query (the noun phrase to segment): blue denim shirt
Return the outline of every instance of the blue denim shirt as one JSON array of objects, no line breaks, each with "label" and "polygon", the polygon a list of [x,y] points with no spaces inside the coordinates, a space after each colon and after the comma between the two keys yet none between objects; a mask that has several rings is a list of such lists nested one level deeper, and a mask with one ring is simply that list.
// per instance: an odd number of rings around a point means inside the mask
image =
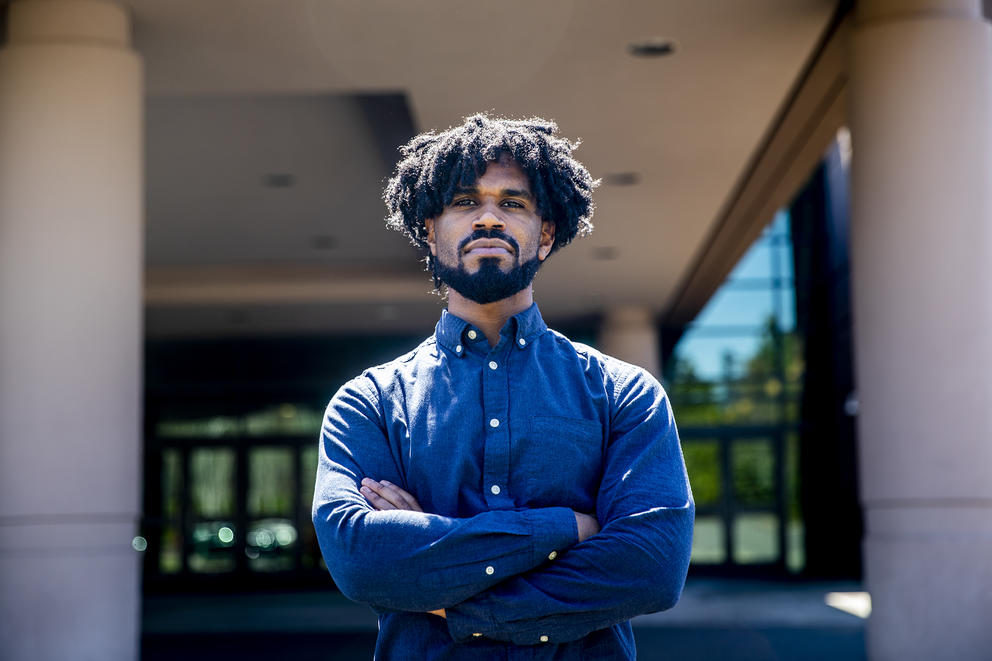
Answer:
[{"label": "blue denim shirt", "polygon": [[[338,587],[348,598],[371,605],[379,615],[378,659],[548,659],[635,658],[630,617],[673,607],[681,594],[690,556],[694,509],[673,416],[662,386],[644,370],[604,355],[548,329],[535,305],[507,321],[496,347],[491,347],[481,330],[445,311],[433,335],[407,355],[369,370],[344,385],[329,403],[321,435],[313,518],[323,556]],[[415,495],[425,512],[373,510],[358,490],[363,477],[391,481]],[[596,515],[602,531],[579,543],[573,510]],[[445,608],[447,619],[426,612]]]}]

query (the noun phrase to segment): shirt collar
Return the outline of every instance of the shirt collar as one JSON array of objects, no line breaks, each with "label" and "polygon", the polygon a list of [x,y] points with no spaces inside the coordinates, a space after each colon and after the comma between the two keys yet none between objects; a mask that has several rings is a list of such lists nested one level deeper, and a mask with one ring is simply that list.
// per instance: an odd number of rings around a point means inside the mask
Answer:
[{"label": "shirt collar", "polygon": [[[514,345],[519,349],[525,349],[536,337],[548,329],[535,302],[527,309],[509,318],[500,333],[511,336]],[[468,332],[473,329],[478,335],[476,341],[480,340],[485,341],[485,336],[478,329],[445,309],[436,327],[435,336],[439,343],[457,354],[462,355],[466,344],[472,341],[469,337]]]}]

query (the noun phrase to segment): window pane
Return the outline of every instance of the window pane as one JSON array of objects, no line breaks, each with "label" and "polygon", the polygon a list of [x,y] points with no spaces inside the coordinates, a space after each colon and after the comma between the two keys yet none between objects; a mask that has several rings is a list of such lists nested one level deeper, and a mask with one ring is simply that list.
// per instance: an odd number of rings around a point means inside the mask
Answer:
[{"label": "window pane", "polygon": [[168,523],[162,526],[161,537],[161,545],[159,557],[159,571],[163,574],[177,573],[181,571],[182,547],[182,538],[179,525]]},{"label": "window pane", "polygon": [[234,556],[235,534],[235,525],[230,521],[219,520],[215,521],[200,521],[193,524],[191,536],[193,549],[188,559],[188,566],[191,571],[199,573],[217,573],[233,571],[236,564]]},{"label": "window pane", "polygon": [[258,447],[249,450],[248,510],[249,515],[260,518],[250,521],[245,541],[249,569],[260,572],[287,571],[293,569],[295,562],[295,550],[299,535],[293,520],[295,516],[295,471],[296,449],[288,447]]},{"label": "window pane", "polygon": [[299,436],[314,437],[319,430],[323,412],[310,407],[298,404],[284,403],[239,416],[233,415],[217,415],[197,418],[173,417],[163,420],[156,425],[156,435],[162,438],[187,438],[198,439],[260,437],[284,437]]},{"label": "window pane", "polygon": [[238,418],[230,416],[214,416],[209,418],[193,420],[178,420],[172,419],[159,422],[156,426],[156,435],[162,438],[201,438],[210,439],[215,438],[236,437],[242,434]]},{"label": "window pane", "polygon": [[190,452],[190,483],[191,513],[193,518],[231,517],[234,509],[234,486],[235,454],[233,449],[225,448],[196,448]]},{"label": "window pane", "polygon": [[304,405],[286,403],[244,416],[245,430],[248,436],[305,436],[311,438],[316,436],[322,422],[323,412]]},{"label": "window pane", "polygon": [[250,449],[248,458],[249,470],[247,505],[249,515],[258,517],[277,516],[291,517],[293,513],[294,475],[294,449],[289,447],[259,447]]},{"label": "window pane", "polygon": [[[300,450],[301,475],[300,504],[301,510],[306,513],[310,513],[313,500],[318,455],[316,444],[303,446]],[[314,529],[307,516],[301,523],[301,558],[302,566],[307,569],[318,568],[326,569],[318,546]]]},{"label": "window pane", "polygon": [[697,378],[717,383],[729,379],[736,379],[743,375],[748,362],[757,352],[761,344],[761,332],[756,332],[743,335],[712,337],[707,337],[690,330],[677,346],[675,353],[677,360],[685,364],[680,368],[690,372]]},{"label": "window pane", "polygon": [[784,287],[778,290],[777,294],[779,298],[779,312],[778,316],[779,326],[783,331],[794,331],[796,327],[796,316],[795,296],[793,287]]},{"label": "window pane", "polygon": [[741,564],[759,564],[774,563],[779,559],[778,550],[778,517],[772,513],[739,514],[733,521],[734,562]]},{"label": "window pane", "polygon": [[751,287],[736,287],[733,282],[726,283],[713,297],[693,323],[693,327],[704,326],[721,326],[759,328],[764,327],[774,314],[774,298],[770,280],[766,289],[755,289]]},{"label": "window pane", "polygon": [[772,248],[766,236],[762,236],[743,256],[729,276],[728,281],[743,279],[770,279],[772,275]]},{"label": "window pane", "polygon": [[300,450],[301,480],[300,497],[300,504],[303,509],[309,511],[312,505],[314,493],[318,454],[316,444],[303,446]]},{"label": "window pane", "polygon": [[294,549],[298,541],[298,532],[290,519],[273,517],[250,522],[246,540],[246,551],[249,569],[260,572],[287,571],[294,568]]},{"label": "window pane", "polygon": [[696,516],[692,545],[691,562],[698,564],[721,564],[726,562],[724,535],[724,528],[722,520],[716,516]]},{"label": "window pane", "polygon": [[733,474],[734,495],[737,502],[743,505],[750,506],[771,505],[775,499],[775,460],[772,442],[767,438],[757,440],[735,440],[731,447],[731,463]]},{"label": "window pane", "polygon": [[235,452],[232,448],[194,448],[190,453],[190,499],[192,523],[190,533],[192,549],[188,559],[188,567],[192,572],[211,573],[232,571],[235,567],[233,552],[236,531],[233,523],[234,507]]},{"label": "window pane", "polygon": [[683,451],[689,479],[695,502],[699,507],[714,506],[720,503],[722,493],[722,476],[719,441],[713,440],[692,440],[683,440]]}]

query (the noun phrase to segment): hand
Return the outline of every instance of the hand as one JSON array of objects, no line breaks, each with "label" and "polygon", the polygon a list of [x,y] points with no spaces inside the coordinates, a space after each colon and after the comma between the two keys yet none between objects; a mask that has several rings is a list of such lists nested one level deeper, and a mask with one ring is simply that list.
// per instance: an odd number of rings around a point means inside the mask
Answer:
[{"label": "hand", "polygon": [[578,530],[579,542],[599,532],[600,528],[598,521],[594,516],[577,512],[573,512],[575,516]]},{"label": "hand", "polygon": [[[423,511],[418,502],[412,494],[385,480],[379,481],[364,477],[360,491],[377,511],[390,510],[405,510],[421,512]],[[438,609],[427,613],[446,619],[445,609]]]},{"label": "hand", "polygon": [[415,497],[397,486],[385,480],[377,481],[370,478],[364,478],[361,483],[360,491],[374,509],[379,511],[388,510],[405,510],[419,512],[424,512]]}]

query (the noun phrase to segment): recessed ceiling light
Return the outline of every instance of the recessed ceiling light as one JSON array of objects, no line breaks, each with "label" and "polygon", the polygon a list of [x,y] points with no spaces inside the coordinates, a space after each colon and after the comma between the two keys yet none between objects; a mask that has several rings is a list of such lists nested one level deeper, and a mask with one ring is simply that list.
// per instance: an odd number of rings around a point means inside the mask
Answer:
[{"label": "recessed ceiling light", "polygon": [[292,174],[284,173],[269,173],[263,176],[263,183],[266,187],[275,188],[291,188],[295,183],[295,178]]},{"label": "recessed ceiling light", "polygon": [[396,306],[387,304],[377,307],[376,314],[379,320],[388,322],[396,320],[399,316]]},{"label": "recessed ceiling light", "polygon": [[616,246],[601,246],[593,249],[592,253],[592,257],[597,260],[608,261],[617,259],[619,251]]},{"label": "recessed ceiling light", "polygon": [[616,172],[612,173],[608,173],[603,176],[603,182],[608,185],[615,186],[630,186],[639,183],[639,175],[635,172]]},{"label": "recessed ceiling light", "polygon": [[311,238],[311,247],[315,250],[333,250],[337,245],[337,241],[336,237],[329,235],[316,235]]},{"label": "recessed ceiling light", "polygon": [[672,39],[657,37],[631,43],[628,47],[628,50],[632,55],[640,57],[658,57],[673,54],[677,47]]},{"label": "recessed ceiling light", "polygon": [[230,325],[240,326],[247,325],[250,321],[250,316],[248,312],[244,310],[236,309],[238,310],[230,310],[227,314],[227,320]]}]

